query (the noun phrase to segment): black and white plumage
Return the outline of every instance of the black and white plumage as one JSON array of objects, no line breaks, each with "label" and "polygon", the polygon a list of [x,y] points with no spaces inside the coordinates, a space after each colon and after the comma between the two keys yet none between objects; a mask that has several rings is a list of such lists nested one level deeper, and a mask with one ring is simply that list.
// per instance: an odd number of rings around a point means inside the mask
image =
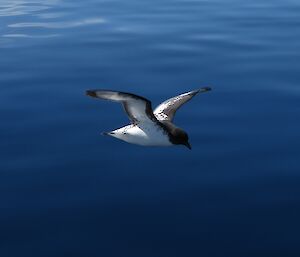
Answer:
[{"label": "black and white plumage", "polygon": [[188,136],[186,132],[175,126],[172,122],[176,111],[184,104],[193,98],[196,94],[208,91],[212,89],[208,87],[205,87],[195,90],[179,95],[169,99],[160,104],[153,112],[152,108],[151,101],[143,97],[134,94],[107,90],[87,90],[86,95],[97,98],[119,102],[122,104],[131,122],[131,124],[115,130],[105,133],[105,134],[133,144],[136,144],[148,146],[161,146],[184,145],[191,149],[191,147],[188,141]]}]

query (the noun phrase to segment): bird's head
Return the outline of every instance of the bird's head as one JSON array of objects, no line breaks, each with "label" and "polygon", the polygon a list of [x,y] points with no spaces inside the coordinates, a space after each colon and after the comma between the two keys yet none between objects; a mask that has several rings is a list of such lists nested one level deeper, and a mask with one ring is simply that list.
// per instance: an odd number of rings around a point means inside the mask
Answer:
[{"label": "bird's head", "polygon": [[189,143],[189,138],[187,133],[182,129],[174,125],[172,122],[168,121],[160,121],[161,125],[163,125],[169,133],[169,137],[171,142],[176,145],[183,145],[190,149],[190,150],[192,149],[190,144]]},{"label": "bird's head", "polygon": [[179,133],[179,137],[178,135],[179,141],[180,143],[178,144],[181,144],[185,146],[189,149],[191,150],[192,149],[190,144],[189,141],[188,135],[185,131],[181,130]]},{"label": "bird's head", "polygon": [[189,142],[189,138],[187,133],[183,130],[179,128],[176,128],[173,135],[174,135],[174,141],[175,141],[174,143],[179,145],[183,145],[185,146],[191,150],[192,149],[190,144]]}]

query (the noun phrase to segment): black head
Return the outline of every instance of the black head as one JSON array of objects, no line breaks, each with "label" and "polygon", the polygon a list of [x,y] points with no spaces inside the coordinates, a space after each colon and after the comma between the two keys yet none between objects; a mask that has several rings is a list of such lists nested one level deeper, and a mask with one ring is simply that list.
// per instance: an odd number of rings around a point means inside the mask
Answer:
[{"label": "black head", "polygon": [[181,129],[177,128],[173,130],[172,133],[174,144],[183,145],[184,145],[191,150],[192,149],[190,143],[189,145],[189,141],[188,134],[184,131]]},{"label": "black head", "polygon": [[188,139],[188,134],[183,130],[174,125],[172,122],[168,121],[160,121],[161,126],[166,130],[169,136],[170,141],[174,144],[177,145],[184,145],[191,150],[191,146],[189,143]]}]

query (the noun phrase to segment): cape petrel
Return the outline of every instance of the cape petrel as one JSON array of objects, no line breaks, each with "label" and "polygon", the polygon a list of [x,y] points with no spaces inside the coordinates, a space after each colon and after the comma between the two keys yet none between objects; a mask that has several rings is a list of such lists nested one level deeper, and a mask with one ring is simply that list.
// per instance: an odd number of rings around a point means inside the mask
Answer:
[{"label": "cape petrel", "polygon": [[112,131],[103,133],[103,134],[111,136],[129,143],[147,146],[161,146],[184,145],[190,149],[192,148],[188,140],[188,136],[186,132],[172,123],[173,119],[177,109],[187,102],[197,94],[210,91],[211,87],[204,87],[199,89],[184,93],[169,99],[158,105],[154,111],[152,110],[151,101],[143,97],[134,94],[108,90],[87,90],[86,93],[88,96],[122,103],[123,107],[131,122],[131,124]]}]

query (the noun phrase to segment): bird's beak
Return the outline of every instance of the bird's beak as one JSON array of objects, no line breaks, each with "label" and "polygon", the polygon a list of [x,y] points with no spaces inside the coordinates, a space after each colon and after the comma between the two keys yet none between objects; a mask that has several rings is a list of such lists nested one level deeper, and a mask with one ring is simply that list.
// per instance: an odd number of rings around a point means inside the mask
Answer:
[{"label": "bird's beak", "polygon": [[190,144],[188,143],[190,142],[186,142],[185,146],[189,149],[191,150],[192,148]]}]

